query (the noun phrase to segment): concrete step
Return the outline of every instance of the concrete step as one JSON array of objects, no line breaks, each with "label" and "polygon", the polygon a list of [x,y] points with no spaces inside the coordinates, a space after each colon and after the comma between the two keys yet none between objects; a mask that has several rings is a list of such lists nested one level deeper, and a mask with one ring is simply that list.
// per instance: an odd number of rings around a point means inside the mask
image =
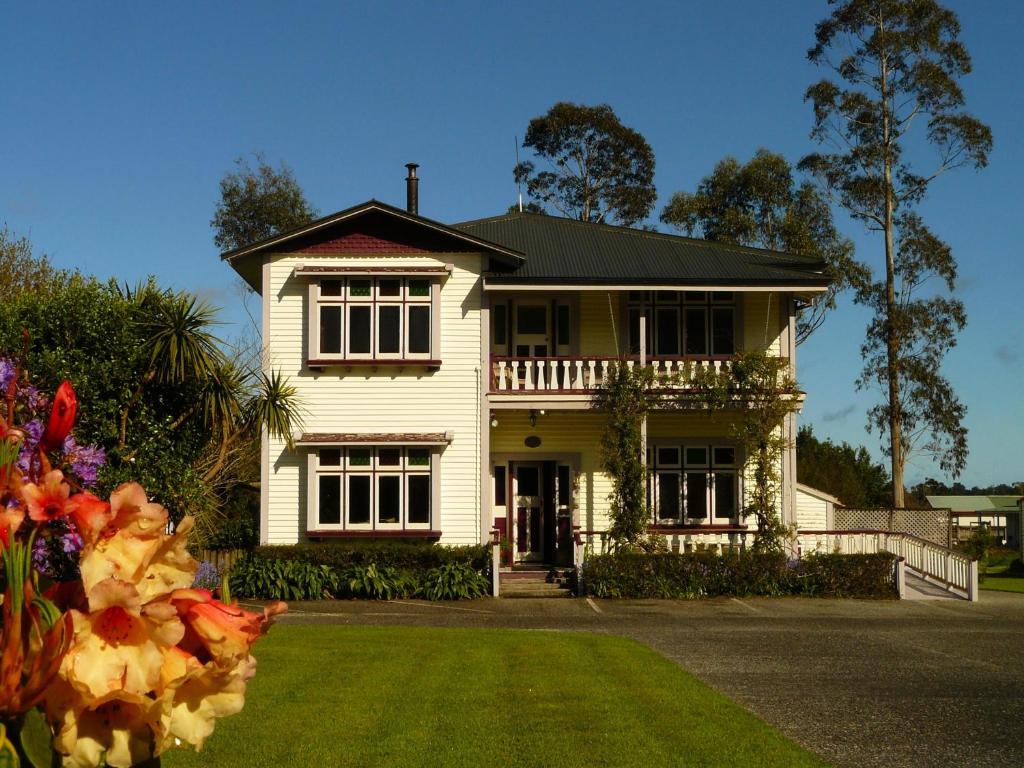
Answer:
[{"label": "concrete step", "polygon": [[525,582],[502,584],[499,591],[499,596],[503,598],[555,598],[572,597],[571,590],[566,586],[555,584]]},{"label": "concrete step", "polygon": [[499,596],[506,597],[540,598],[559,597],[572,597],[568,576],[564,569],[558,569],[555,574],[551,568],[540,569],[504,571],[499,573]]}]

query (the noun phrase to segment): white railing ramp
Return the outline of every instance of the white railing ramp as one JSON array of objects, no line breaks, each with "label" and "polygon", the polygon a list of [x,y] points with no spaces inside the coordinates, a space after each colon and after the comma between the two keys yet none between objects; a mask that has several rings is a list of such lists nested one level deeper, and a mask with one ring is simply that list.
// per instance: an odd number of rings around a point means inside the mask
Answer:
[{"label": "white railing ramp", "polygon": [[797,533],[797,544],[800,556],[814,552],[822,553],[865,554],[888,552],[902,558],[906,568],[926,581],[941,585],[950,593],[974,602],[978,600],[978,562],[970,556],[919,537],[905,533],[880,530],[802,530]]}]

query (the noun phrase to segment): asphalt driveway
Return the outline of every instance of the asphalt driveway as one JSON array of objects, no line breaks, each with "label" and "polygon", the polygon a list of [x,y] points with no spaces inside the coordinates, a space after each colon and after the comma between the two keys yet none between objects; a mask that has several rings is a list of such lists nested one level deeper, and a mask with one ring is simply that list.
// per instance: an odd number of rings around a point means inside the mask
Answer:
[{"label": "asphalt driveway", "polygon": [[838,766],[1009,766],[1024,763],[1024,594],[985,592],[981,603],[947,600],[888,602],[791,599],[727,599],[704,601],[593,601],[581,599],[489,600],[444,604],[413,601],[296,603],[283,621],[292,622],[426,626],[454,626],[608,632],[632,637],[650,646]]}]

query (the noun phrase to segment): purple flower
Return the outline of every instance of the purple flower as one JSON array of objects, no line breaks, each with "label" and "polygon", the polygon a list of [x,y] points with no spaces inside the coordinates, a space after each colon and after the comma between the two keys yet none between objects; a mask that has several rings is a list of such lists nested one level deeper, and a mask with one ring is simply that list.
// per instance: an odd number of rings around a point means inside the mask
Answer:
[{"label": "purple flower", "polygon": [[18,462],[18,466],[22,471],[27,473],[30,467],[30,463],[42,436],[44,429],[42,422],[36,418],[24,424],[22,428],[25,434],[25,437],[19,457]]},{"label": "purple flower", "polygon": [[202,588],[212,590],[216,589],[220,584],[221,575],[215,565],[205,560],[200,563],[194,578],[193,585],[194,588]]},{"label": "purple flower", "polygon": [[91,486],[96,483],[98,469],[104,465],[106,461],[105,450],[97,445],[83,446],[78,445],[73,436],[69,435],[64,442],[63,448],[66,460],[70,463],[72,471],[76,474],[84,486]]},{"label": "purple flower", "polygon": [[16,373],[16,368],[9,360],[0,358],[0,394],[6,394],[7,388],[13,379]]},{"label": "purple flower", "polygon": [[29,385],[19,389],[19,395],[29,411],[33,413],[46,407],[48,400],[36,387]]},{"label": "purple flower", "polygon": [[46,538],[37,538],[33,545],[32,562],[33,567],[39,572],[49,575],[50,571],[50,564],[48,544]]},{"label": "purple flower", "polygon": [[74,554],[80,551],[84,545],[84,541],[76,531],[69,530],[60,537],[61,546],[64,553],[69,555]]}]

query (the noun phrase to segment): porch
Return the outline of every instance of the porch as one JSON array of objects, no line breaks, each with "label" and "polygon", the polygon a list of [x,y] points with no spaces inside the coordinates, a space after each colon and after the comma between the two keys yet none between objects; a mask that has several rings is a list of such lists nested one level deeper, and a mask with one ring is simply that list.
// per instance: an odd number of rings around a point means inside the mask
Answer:
[{"label": "porch", "polygon": [[[580,548],[587,546],[597,553],[608,547],[609,505],[612,482],[601,466],[600,443],[607,415],[596,411],[525,409],[493,409],[489,432],[489,523],[501,552],[499,566],[530,565],[563,568],[578,564]],[[648,493],[651,531],[663,534],[675,551],[712,550],[720,553],[752,544],[753,522],[741,519],[743,484],[742,460],[729,438],[729,415],[688,412],[653,413],[648,421]]]},{"label": "porch", "polygon": [[492,402],[515,402],[517,398],[558,395],[558,402],[584,401],[604,384],[612,368],[622,360],[629,366],[649,366],[664,386],[685,391],[694,379],[707,370],[726,374],[738,350],[763,349],[782,356],[788,355],[793,307],[793,296],[762,291],[604,290],[569,290],[548,293],[487,291],[484,326],[489,357],[487,364],[487,391]]}]

